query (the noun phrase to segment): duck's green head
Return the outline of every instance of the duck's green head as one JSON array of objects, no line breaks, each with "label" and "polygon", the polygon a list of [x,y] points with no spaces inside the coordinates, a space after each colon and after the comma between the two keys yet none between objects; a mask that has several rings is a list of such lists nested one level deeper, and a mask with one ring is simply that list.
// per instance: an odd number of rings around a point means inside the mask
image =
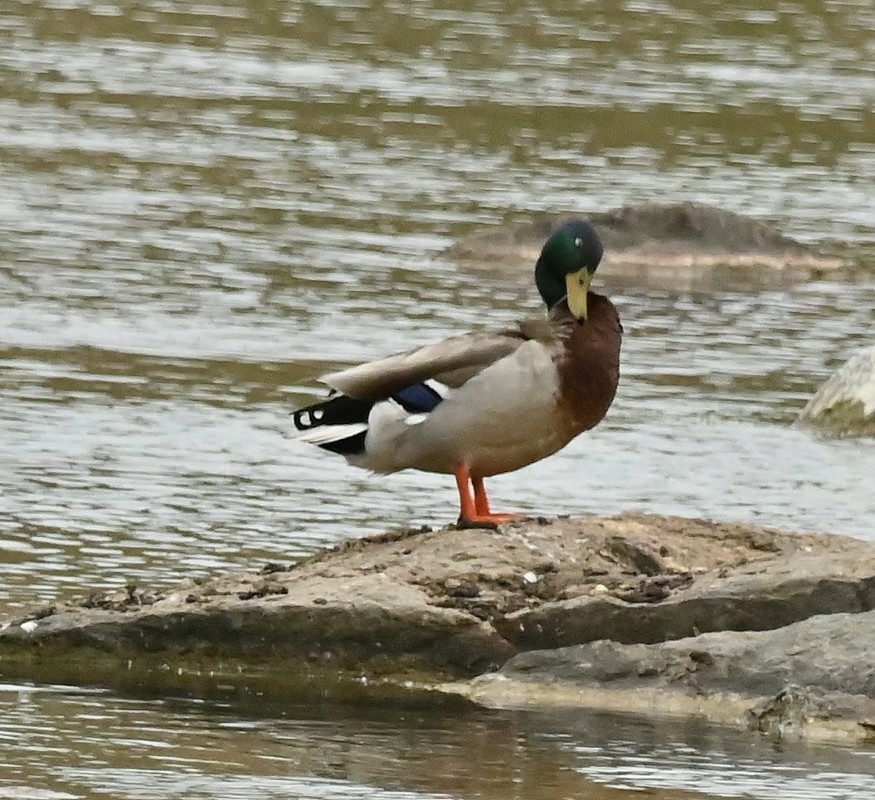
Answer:
[{"label": "duck's green head", "polygon": [[535,268],[536,285],[548,309],[567,296],[568,308],[576,319],[587,319],[587,295],[592,278],[603,254],[603,247],[600,239],[593,227],[582,219],[570,219],[553,233],[544,245]]}]

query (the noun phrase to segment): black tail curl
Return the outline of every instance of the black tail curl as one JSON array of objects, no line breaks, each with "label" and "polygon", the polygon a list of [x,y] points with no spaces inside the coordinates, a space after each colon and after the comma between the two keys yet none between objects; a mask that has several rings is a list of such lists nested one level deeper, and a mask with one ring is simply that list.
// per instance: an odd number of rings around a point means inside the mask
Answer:
[{"label": "black tail curl", "polygon": [[[293,412],[293,421],[297,431],[307,431],[318,427],[367,423],[370,411],[374,402],[358,400],[339,394],[327,400]],[[323,449],[343,455],[359,453],[363,451],[366,431],[362,431],[351,436],[318,444]]]}]

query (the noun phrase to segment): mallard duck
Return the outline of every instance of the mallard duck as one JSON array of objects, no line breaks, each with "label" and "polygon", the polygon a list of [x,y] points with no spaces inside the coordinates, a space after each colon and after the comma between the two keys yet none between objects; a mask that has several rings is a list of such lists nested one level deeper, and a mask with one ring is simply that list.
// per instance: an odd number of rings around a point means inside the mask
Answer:
[{"label": "mallard duck", "polygon": [[409,468],[455,475],[460,500],[459,527],[492,526],[523,516],[492,512],[483,478],[518,469],[551,455],[602,420],[612,402],[618,383],[622,328],[617,311],[609,299],[589,289],[604,249],[594,228],[582,219],[569,219],[548,238],[535,265],[535,283],[548,311],[545,318],[525,320],[504,331],[467,333],[383,359],[323,375],[319,380],[333,391],[326,400],[294,412],[295,438],[344,456],[349,463],[384,474]]}]

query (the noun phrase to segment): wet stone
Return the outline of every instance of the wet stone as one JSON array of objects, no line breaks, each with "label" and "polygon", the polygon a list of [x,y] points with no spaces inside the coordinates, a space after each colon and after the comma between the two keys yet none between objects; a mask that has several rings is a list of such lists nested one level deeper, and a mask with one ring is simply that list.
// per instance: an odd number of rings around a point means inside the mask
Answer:
[{"label": "wet stone", "polygon": [[[875,699],[875,672],[850,657],[853,647],[875,660],[859,643],[862,628],[845,634],[828,626],[850,625],[875,610],[875,545],[843,536],[794,534],[748,525],[629,513],[615,518],[554,519],[548,526],[536,521],[472,533],[449,527],[438,531],[390,532],[324,550],[287,568],[261,567],[251,573],[218,575],[169,590],[149,591],[131,584],[115,592],[95,592],[79,601],[39,607],[0,622],[0,668],[25,677],[37,654],[51,650],[57,657],[39,660],[41,677],[61,681],[77,653],[87,655],[90,679],[112,681],[122,664],[197,660],[198,669],[233,658],[242,677],[252,669],[276,669],[290,681],[317,668],[405,681],[411,669],[444,688],[483,704],[496,706],[572,704],[634,708],[644,700],[661,713],[697,713],[717,717],[727,695],[750,701],[733,719],[746,725],[747,711],[792,685]],[[804,636],[792,634],[794,626],[815,624],[825,626]],[[500,668],[501,681],[492,682],[482,674]],[[833,696],[823,708],[848,707]],[[752,644],[752,635],[778,637]],[[814,650],[809,638],[828,644]]]}]

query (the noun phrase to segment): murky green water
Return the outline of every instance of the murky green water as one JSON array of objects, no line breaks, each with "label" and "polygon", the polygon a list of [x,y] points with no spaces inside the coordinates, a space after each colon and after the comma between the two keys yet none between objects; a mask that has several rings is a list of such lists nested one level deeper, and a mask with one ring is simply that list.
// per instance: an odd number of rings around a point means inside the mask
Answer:
[{"label": "murky green water", "polygon": [[[5,0],[0,18],[0,607],[135,581],[149,584],[300,555],[349,535],[412,523],[442,524],[455,518],[455,493],[447,479],[414,474],[375,479],[284,438],[290,409],[316,392],[313,374],[480,325],[500,326],[537,304],[528,277],[469,272],[439,254],[452,241],[486,225],[539,210],[598,210],[645,200],[699,200],[768,219],[799,239],[845,241],[864,264],[856,277],[763,291],[681,294],[653,287],[614,288],[627,330],[620,395],[606,423],[553,459],[493,481],[494,504],[551,514],[639,510],[750,520],[792,529],[827,530],[875,538],[875,448],[871,442],[825,440],[791,424],[812,390],[857,346],[871,344],[875,313],[875,12],[868,2],[719,3],[699,2],[535,3],[373,2],[224,1],[207,6],[181,0]],[[3,715],[0,728],[7,763],[20,765],[0,794],[41,790],[79,797],[226,797],[238,792],[307,797],[492,797],[484,781],[417,783],[403,766],[405,748],[444,724],[454,738],[478,735],[453,719],[381,720],[386,738],[370,738],[363,771],[319,771],[266,740],[306,739],[311,728],[296,716],[248,725],[232,708],[221,723],[192,707],[18,686],[3,695],[21,717]],[[730,795],[734,760],[706,742],[676,750],[677,768],[648,762],[633,737],[622,770],[589,773],[573,758],[563,763],[602,782],[701,788],[705,772],[725,775],[706,790]],[[532,732],[515,745],[501,780],[510,786],[515,757],[555,759],[585,740],[573,726],[513,720]],[[858,775],[836,797],[871,797],[870,760],[807,767],[781,797],[816,797],[821,774]],[[362,723],[332,710],[316,716],[316,755],[337,740],[353,754]],[[99,758],[81,760],[89,715],[113,732]],[[750,796],[777,796],[775,770],[762,768],[745,787]],[[252,754],[222,772],[211,760],[214,741]],[[440,774],[466,774],[468,754],[456,745],[441,753]],[[607,735],[580,744],[596,760],[617,752]],[[125,735],[129,713],[148,733]],[[193,734],[203,744],[180,750],[180,738]],[[537,798],[568,796],[547,785]]]}]

